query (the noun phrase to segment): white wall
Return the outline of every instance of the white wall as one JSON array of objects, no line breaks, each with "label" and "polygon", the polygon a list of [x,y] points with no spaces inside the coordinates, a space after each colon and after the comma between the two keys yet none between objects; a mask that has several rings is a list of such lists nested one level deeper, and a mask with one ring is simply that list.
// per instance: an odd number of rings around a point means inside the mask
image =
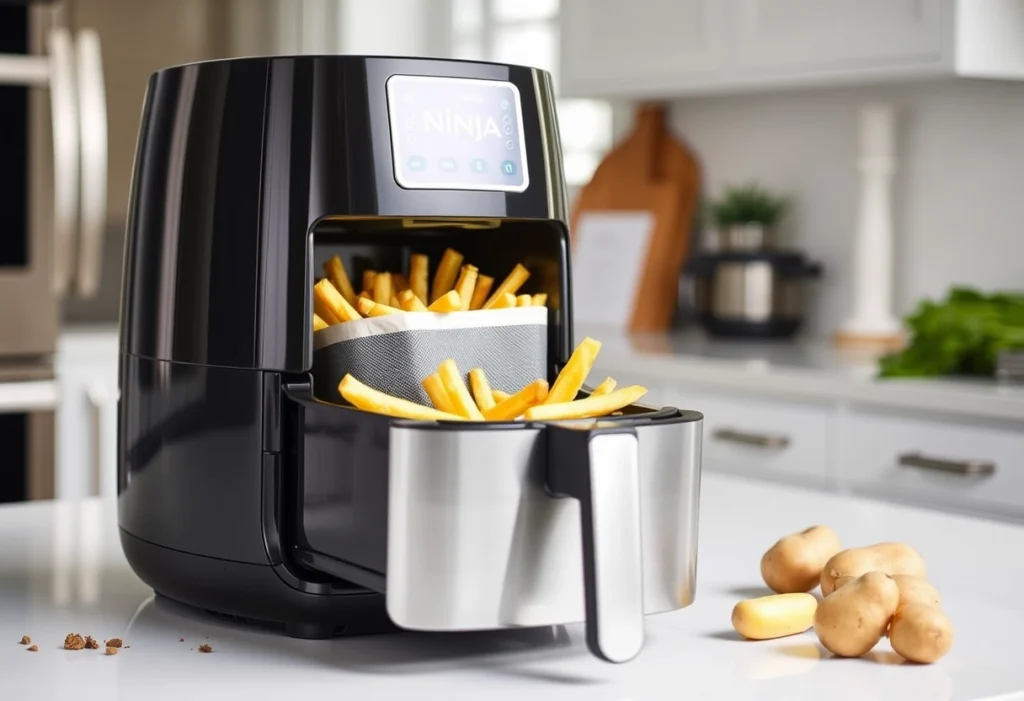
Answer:
[{"label": "white wall", "polygon": [[723,184],[757,178],[762,184],[794,194],[798,204],[782,233],[786,244],[800,247],[825,265],[825,278],[809,293],[809,332],[830,334],[846,314],[850,285],[846,264],[857,201],[856,146],[856,110],[864,100],[893,99],[902,109],[899,170],[895,184],[895,222],[898,240],[895,289],[899,312],[909,311],[922,296],[941,296],[952,282],[984,287],[1024,289],[1024,85],[1013,83],[943,81],[925,84],[787,92],[764,95],[683,100],[674,104],[672,122],[678,133],[694,147],[703,162],[708,190],[717,196]]}]

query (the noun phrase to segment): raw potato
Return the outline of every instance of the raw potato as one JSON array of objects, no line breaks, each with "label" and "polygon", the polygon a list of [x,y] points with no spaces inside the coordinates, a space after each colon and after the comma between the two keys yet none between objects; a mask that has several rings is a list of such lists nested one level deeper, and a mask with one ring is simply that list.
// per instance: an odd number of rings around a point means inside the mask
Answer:
[{"label": "raw potato", "polygon": [[901,574],[913,575],[922,578],[926,578],[926,568],[925,561],[917,551],[905,544],[894,542],[885,542],[865,547],[848,549],[836,554],[826,562],[820,576],[821,592],[826,597],[836,590],[836,580],[845,575],[859,577],[868,572],[876,571],[892,575]]},{"label": "raw potato", "polygon": [[951,648],[953,641],[953,631],[950,622],[943,612],[936,606],[923,603],[912,603],[900,608],[892,619],[888,633],[892,649],[906,659],[918,663],[933,663],[945,655]]},{"label": "raw potato", "polygon": [[910,575],[892,575],[899,588],[900,597],[898,609],[913,604],[924,604],[937,607],[941,607],[941,598],[936,588],[923,578]]},{"label": "raw potato", "polygon": [[820,583],[822,570],[829,559],[841,550],[840,540],[834,530],[826,526],[816,525],[799,532],[785,536],[774,544],[761,558],[761,574],[766,584],[775,592],[782,593],[809,592]]},{"label": "raw potato", "polygon": [[822,645],[835,655],[843,657],[859,657],[871,650],[886,633],[891,618],[896,611],[899,601],[899,589],[895,580],[883,572],[871,571],[857,578],[823,599],[817,608],[814,618],[814,629]]},{"label": "raw potato", "polygon": [[746,638],[754,640],[765,640],[798,634],[808,630],[813,624],[818,603],[815,597],[806,593],[791,593],[766,596],[742,601],[735,606],[732,613],[732,624],[735,630]]}]

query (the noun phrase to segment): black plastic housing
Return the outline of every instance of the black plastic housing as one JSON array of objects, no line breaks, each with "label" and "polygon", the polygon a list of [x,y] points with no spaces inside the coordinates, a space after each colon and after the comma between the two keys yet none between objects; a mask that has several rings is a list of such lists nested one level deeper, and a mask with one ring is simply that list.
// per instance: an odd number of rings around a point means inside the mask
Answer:
[{"label": "black plastic housing", "polygon": [[[413,248],[429,251],[435,263],[445,246],[457,242],[491,265],[504,266],[528,257],[539,272],[531,283],[548,294],[551,311],[550,367],[553,374],[572,346],[565,191],[550,75],[534,69],[488,63],[387,57],[303,56],[222,60],[167,68],[150,77],[142,117],[131,193],[122,289],[118,461],[119,522],[123,547],[132,569],[161,595],[213,612],[282,626],[291,636],[318,637],[388,629],[378,560],[386,534],[386,513],[366,516],[355,532],[318,529],[316,543],[364,552],[368,567],[343,568],[332,577],[332,563],[313,562],[304,514],[322,498],[351,498],[356,509],[375,502],[387,480],[353,490],[351,465],[371,464],[387,473],[387,419],[312,402],[311,285],[324,255],[338,253],[352,266],[365,254],[404,256]],[[504,80],[517,86],[522,102],[522,136],[531,166],[529,187],[522,192],[407,190],[395,183],[384,82],[394,73]],[[303,474],[325,474],[328,463],[338,483],[309,484]],[[470,230],[462,224],[482,221],[488,228]]]}]

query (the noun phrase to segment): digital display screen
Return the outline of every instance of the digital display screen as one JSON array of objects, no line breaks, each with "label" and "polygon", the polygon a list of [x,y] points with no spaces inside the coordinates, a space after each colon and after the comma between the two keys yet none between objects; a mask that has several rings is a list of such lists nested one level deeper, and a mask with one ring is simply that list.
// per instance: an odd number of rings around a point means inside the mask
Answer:
[{"label": "digital display screen", "polygon": [[390,129],[396,182],[402,187],[412,189],[455,189],[523,192],[530,183],[522,130],[522,114],[520,94],[516,86],[508,82],[476,79],[399,75],[392,75],[387,82]]}]

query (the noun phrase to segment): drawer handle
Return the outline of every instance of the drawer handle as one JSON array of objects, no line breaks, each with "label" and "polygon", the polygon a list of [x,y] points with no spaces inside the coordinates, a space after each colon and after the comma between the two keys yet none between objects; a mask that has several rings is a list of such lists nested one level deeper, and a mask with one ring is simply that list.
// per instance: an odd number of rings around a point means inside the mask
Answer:
[{"label": "drawer handle", "polygon": [[760,447],[769,448],[785,448],[790,444],[790,440],[788,436],[777,434],[764,434],[744,432],[731,429],[717,429],[713,435],[715,439],[720,441],[738,443]]},{"label": "drawer handle", "polygon": [[925,456],[919,453],[906,453],[899,456],[898,461],[900,466],[937,470],[963,475],[978,475],[982,476],[994,474],[996,467],[995,462],[984,460],[950,460]]}]

